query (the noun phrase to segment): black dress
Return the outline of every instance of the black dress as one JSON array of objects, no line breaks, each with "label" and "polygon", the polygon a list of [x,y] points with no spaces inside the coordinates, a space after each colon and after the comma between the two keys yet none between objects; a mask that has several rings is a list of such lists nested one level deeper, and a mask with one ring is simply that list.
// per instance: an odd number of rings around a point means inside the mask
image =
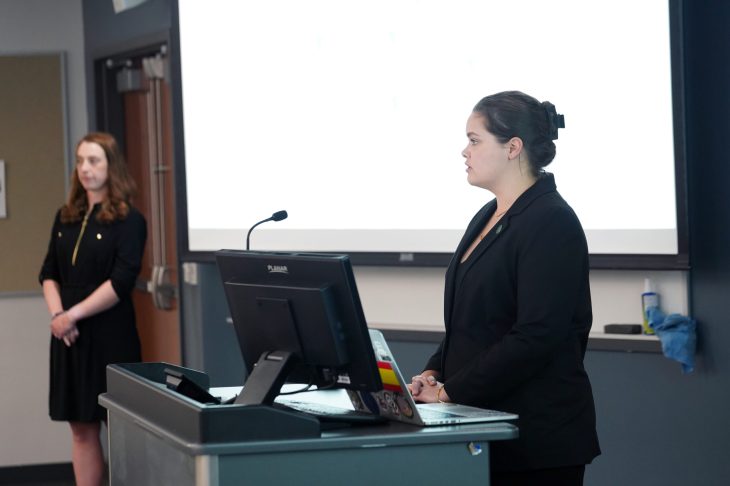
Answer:
[{"label": "black dress", "polygon": [[119,302],[107,310],[76,323],[80,334],[73,345],[68,348],[63,341],[51,336],[49,413],[52,420],[89,422],[105,419],[104,409],[97,404],[98,395],[106,390],[106,365],[111,363],[136,362],[142,360],[131,295],[140,269],[146,237],[146,222],[141,213],[131,207],[127,218],[107,224],[95,220],[100,208],[98,203],[92,210],[85,227],[82,222],[63,224],[60,220],[60,210],[56,215],[47,254],[38,280],[54,280],[59,283],[63,308],[68,309],[86,298],[106,280],[110,280]]}]

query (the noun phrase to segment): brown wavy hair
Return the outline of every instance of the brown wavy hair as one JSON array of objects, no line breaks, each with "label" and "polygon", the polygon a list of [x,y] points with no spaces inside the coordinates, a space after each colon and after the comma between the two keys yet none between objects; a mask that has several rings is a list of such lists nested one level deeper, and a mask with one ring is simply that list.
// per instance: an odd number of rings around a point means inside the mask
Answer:
[{"label": "brown wavy hair", "polygon": [[[128,215],[132,198],[136,192],[136,185],[128,172],[126,163],[115,139],[111,134],[102,132],[93,132],[86,135],[76,144],[75,153],[77,153],[80,145],[84,142],[94,143],[98,145],[104,150],[108,163],[107,194],[101,204],[101,208],[96,217],[97,221],[104,223],[125,219]],[[77,170],[74,169],[71,179],[71,189],[66,203],[61,210],[61,220],[64,224],[80,221],[89,209],[86,192],[79,179]]]}]

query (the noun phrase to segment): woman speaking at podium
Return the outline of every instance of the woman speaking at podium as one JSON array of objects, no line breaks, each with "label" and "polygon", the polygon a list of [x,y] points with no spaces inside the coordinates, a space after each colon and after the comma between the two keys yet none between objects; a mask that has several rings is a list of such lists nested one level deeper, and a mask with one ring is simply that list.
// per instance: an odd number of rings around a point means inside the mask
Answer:
[{"label": "woman speaking at podium", "polygon": [[423,373],[413,378],[411,389],[415,399],[424,402],[447,401],[518,413],[519,439],[491,443],[492,485],[582,485],[585,466],[600,453],[595,426],[595,414],[591,386],[583,364],[592,317],[587,244],[583,230],[574,212],[557,191],[554,176],[543,170],[555,157],[558,129],[565,125],[552,104],[539,101],[523,93],[514,91],[494,94],[479,101],[468,118],[466,128],[468,143],[463,152],[468,182],[495,195],[471,220],[447,270],[445,290],[445,337]]},{"label": "woman speaking at podium", "polygon": [[140,268],[146,237],[146,224],[144,218],[130,203],[134,185],[117,144],[111,134],[91,133],[82,138],[76,148],[76,162],[67,203],[59,210],[55,218],[48,250],[40,275],[45,300],[51,315],[51,334],[49,412],[52,420],[69,421],[72,434],[72,458],[76,483],[81,486],[101,484],[104,466],[99,434],[101,421],[106,416],[96,400],[106,389],[105,367],[110,363],[141,361],[140,348],[131,296]]}]

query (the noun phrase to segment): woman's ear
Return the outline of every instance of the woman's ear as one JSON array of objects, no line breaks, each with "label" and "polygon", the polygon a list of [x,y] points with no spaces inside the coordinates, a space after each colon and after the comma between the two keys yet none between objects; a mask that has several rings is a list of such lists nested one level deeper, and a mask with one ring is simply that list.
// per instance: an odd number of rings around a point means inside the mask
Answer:
[{"label": "woman's ear", "polygon": [[523,142],[521,138],[517,137],[513,137],[507,142],[508,154],[508,159],[511,160],[517,159],[520,155],[523,149]]}]

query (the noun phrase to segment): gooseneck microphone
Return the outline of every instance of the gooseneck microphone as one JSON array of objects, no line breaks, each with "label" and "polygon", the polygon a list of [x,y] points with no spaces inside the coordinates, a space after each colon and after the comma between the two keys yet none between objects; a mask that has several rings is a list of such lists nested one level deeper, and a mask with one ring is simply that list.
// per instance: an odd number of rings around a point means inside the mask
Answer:
[{"label": "gooseneck microphone", "polygon": [[250,244],[249,246],[250,240],[250,235],[254,228],[261,224],[265,222],[272,221],[280,221],[286,219],[288,216],[287,211],[283,210],[275,212],[272,216],[256,223],[249,230],[246,237],[246,250],[249,250]]}]

